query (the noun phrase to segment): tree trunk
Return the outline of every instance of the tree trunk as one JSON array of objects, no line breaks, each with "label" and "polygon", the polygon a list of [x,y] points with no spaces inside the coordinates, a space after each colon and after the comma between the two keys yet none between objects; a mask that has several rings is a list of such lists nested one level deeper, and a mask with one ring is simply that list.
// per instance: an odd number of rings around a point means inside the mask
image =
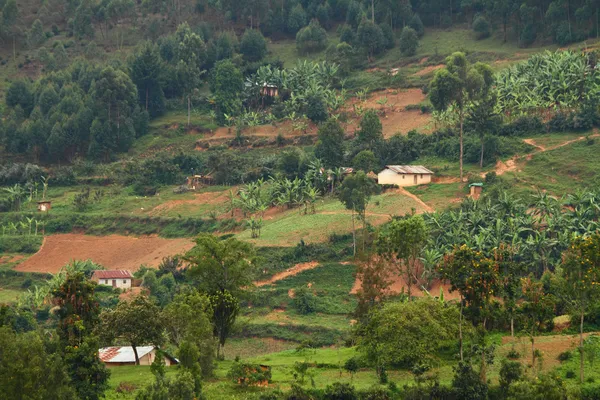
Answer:
[{"label": "tree trunk", "polygon": [[484,139],[482,136],[481,141],[481,145],[480,162],[480,166],[481,170],[483,168],[484,154]]},{"label": "tree trunk", "polygon": [[149,89],[150,88],[146,87],[146,102],[145,107],[146,111],[148,111],[149,95]]},{"label": "tree trunk", "polygon": [[464,119],[462,107],[459,112],[460,126],[460,133],[459,131],[460,139],[460,146],[459,157],[460,179],[461,184],[463,181],[463,154],[464,150],[463,145],[463,129]]},{"label": "tree trunk", "polygon": [[463,309],[463,300],[461,295],[460,301],[460,305],[459,324],[459,348],[460,358],[461,362],[464,361],[463,354],[463,336],[462,329]]},{"label": "tree trunk", "polygon": [[580,338],[579,342],[580,360],[580,383],[584,383],[584,354],[583,343],[584,345],[583,338],[584,313],[582,312],[581,311],[580,318]]},{"label": "tree trunk", "polygon": [[510,323],[511,333],[511,340],[514,344],[514,317],[511,313]]},{"label": "tree trunk", "polygon": [[135,361],[135,365],[139,365],[139,358],[136,346],[135,344],[131,344],[134,353]]},{"label": "tree trunk", "polygon": [[371,0],[372,17],[372,22],[375,23],[374,16],[374,0]]},{"label": "tree trunk", "polygon": [[507,22],[505,17],[503,20],[503,43],[506,43],[507,39]]},{"label": "tree trunk", "polygon": [[189,94],[188,97],[188,118],[187,123],[188,127],[190,126],[191,114],[191,94]]},{"label": "tree trunk", "polygon": [[352,209],[352,223],[353,241],[353,256],[356,256],[356,237],[355,224],[354,209]]},{"label": "tree trunk", "polygon": [[535,367],[535,353],[534,334],[534,330],[532,327],[531,336],[531,344],[532,362],[532,371],[534,371]]}]

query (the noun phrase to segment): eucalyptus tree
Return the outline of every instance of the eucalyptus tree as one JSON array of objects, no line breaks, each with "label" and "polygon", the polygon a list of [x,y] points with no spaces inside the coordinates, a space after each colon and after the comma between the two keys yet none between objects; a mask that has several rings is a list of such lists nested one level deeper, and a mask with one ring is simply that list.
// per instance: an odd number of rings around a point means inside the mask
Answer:
[{"label": "eucalyptus tree", "polygon": [[459,152],[460,180],[463,181],[463,155],[464,151],[463,136],[465,114],[468,106],[473,102],[487,97],[494,83],[494,73],[488,65],[479,62],[473,65],[470,64],[464,53],[457,52],[446,58],[446,67],[437,71],[430,85],[429,99],[436,110],[441,111],[445,111],[452,107],[457,109],[459,120],[460,148]]}]

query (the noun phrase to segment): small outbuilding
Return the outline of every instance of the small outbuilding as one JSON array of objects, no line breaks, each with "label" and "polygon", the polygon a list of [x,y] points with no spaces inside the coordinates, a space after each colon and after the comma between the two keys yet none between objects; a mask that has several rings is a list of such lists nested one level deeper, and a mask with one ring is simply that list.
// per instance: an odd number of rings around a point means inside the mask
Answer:
[{"label": "small outbuilding", "polygon": [[[112,346],[99,349],[99,357],[101,361],[105,363],[107,367],[112,367],[128,365],[135,365],[135,355],[132,346]],[[157,348],[154,346],[136,346],[139,360],[139,365],[151,365],[157,356]],[[169,366],[178,364],[178,360],[163,352],[165,366]]]},{"label": "small outbuilding", "polygon": [[93,274],[91,279],[101,285],[113,286],[113,288],[126,289],[130,289],[132,286],[132,282],[133,276],[130,271],[124,270],[96,270]]},{"label": "small outbuilding", "polygon": [[474,199],[474,200],[478,200],[483,190],[483,183],[473,183],[469,185],[470,191],[470,197]]},{"label": "small outbuilding", "polygon": [[51,201],[46,200],[42,200],[37,202],[37,207],[38,211],[42,212],[46,212],[50,211],[51,207]]},{"label": "small outbuilding", "polygon": [[273,97],[277,97],[278,95],[278,87],[275,85],[269,84],[265,82],[261,88],[260,93],[263,96]]},{"label": "small outbuilding", "polygon": [[377,174],[377,178],[379,185],[396,185],[402,187],[407,186],[411,186],[430,183],[434,173],[423,166],[399,165],[387,165],[385,169]]}]

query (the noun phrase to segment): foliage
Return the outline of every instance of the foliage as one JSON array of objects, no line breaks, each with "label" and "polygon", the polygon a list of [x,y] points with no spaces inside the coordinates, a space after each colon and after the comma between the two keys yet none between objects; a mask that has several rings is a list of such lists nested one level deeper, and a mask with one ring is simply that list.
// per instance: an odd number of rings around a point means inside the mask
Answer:
[{"label": "foliage", "polygon": [[66,371],[66,367],[60,354],[52,352],[52,348],[57,345],[37,332],[17,334],[6,326],[0,328],[0,347],[2,351],[0,358],[0,388],[4,396],[12,399],[33,398],[48,399],[52,398],[69,399],[78,398],[70,384],[70,379]]},{"label": "foliage", "polygon": [[210,87],[215,99],[215,105],[217,109],[217,116],[219,121],[224,122],[228,116],[237,115],[241,109],[241,102],[240,95],[243,89],[243,77],[241,73],[230,60],[225,60],[217,63],[211,75],[211,83]]},{"label": "foliage", "polygon": [[253,247],[249,244],[233,238],[220,239],[212,235],[202,234],[196,239],[194,248],[187,252],[184,258],[189,264],[188,275],[197,282],[199,288],[210,295],[227,291],[235,296],[239,296],[251,285],[256,266]]},{"label": "foliage", "polygon": [[301,29],[296,35],[296,47],[300,53],[308,53],[323,50],[327,45],[327,32],[321,26],[318,20],[313,19],[308,26]]},{"label": "foliage", "polygon": [[316,300],[315,295],[308,289],[303,287],[294,291],[294,296],[292,302],[294,308],[298,313],[303,314],[310,314],[316,312]]},{"label": "foliage", "polygon": [[144,295],[139,295],[129,301],[121,301],[114,310],[104,310],[100,316],[101,322],[98,328],[98,333],[104,342],[111,342],[117,338],[121,339],[130,345],[134,351],[136,365],[140,365],[136,347],[150,343],[157,346],[162,344],[164,338],[163,333],[164,329],[163,322],[160,317],[160,308]]},{"label": "foliage", "polygon": [[[452,340],[456,337],[458,330],[458,310],[434,299],[422,298],[411,302],[399,302],[387,303],[379,309],[375,309],[366,326],[360,329],[358,344],[359,348],[374,365],[405,367],[409,367],[418,362],[435,357],[435,354],[446,341]],[[399,341],[405,344],[398,347]]]},{"label": "foliage", "polygon": [[405,27],[402,31],[400,38],[400,44],[399,44],[402,55],[407,56],[412,56],[416,53],[418,46],[418,34],[413,28],[409,27]]},{"label": "foliage", "polygon": [[480,377],[478,375],[474,370],[471,364],[460,361],[454,369],[454,376],[452,382],[452,387],[457,398],[468,400],[482,400],[487,398],[488,390],[487,383],[481,381]]},{"label": "foliage", "polygon": [[271,371],[270,367],[266,367],[258,364],[254,364],[235,362],[231,367],[227,375],[234,383],[245,386],[260,385],[270,382],[271,378]]},{"label": "foliage", "polygon": [[477,39],[479,40],[487,38],[491,35],[491,26],[487,19],[483,16],[479,16],[474,19],[472,26]]},{"label": "foliage", "polygon": [[244,33],[240,42],[240,52],[243,56],[245,60],[252,62],[259,61],[264,58],[267,53],[267,46],[266,41],[262,34],[258,30],[252,29],[247,29]]},{"label": "foliage", "polygon": [[318,132],[318,139],[315,148],[315,156],[321,160],[327,168],[335,168],[342,165],[344,158],[344,131],[343,129],[337,120],[331,118],[320,126]]}]

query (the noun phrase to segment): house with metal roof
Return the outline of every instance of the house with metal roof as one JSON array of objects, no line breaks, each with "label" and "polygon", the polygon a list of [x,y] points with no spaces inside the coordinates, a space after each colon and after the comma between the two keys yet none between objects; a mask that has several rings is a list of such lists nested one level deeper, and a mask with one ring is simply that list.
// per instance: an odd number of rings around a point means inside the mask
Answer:
[{"label": "house with metal roof", "polygon": [[423,166],[403,165],[387,165],[384,170],[377,175],[378,183],[382,185],[396,185],[402,187],[407,186],[411,186],[430,183],[434,173]]},{"label": "house with metal roof", "polygon": [[[121,366],[126,365],[135,365],[135,355],[132,346],[112,346],[99,349],[99,357],[101,361],[105,363],[107,367]],[[136,346],[137,354],[138,352],[139,365],[151,365],[157,357],[158,352],[156,346]],[[178,360],[163,352],[164,361],[166,366],[178,364]]]},{"label": "house with metal roof", "polygon": [[124,270],[96,270],[93,274],[91,279],[101,285],[106,285],[121,289],[128,289],[132,287],[132,282],[133,276],[130,271]]}]

